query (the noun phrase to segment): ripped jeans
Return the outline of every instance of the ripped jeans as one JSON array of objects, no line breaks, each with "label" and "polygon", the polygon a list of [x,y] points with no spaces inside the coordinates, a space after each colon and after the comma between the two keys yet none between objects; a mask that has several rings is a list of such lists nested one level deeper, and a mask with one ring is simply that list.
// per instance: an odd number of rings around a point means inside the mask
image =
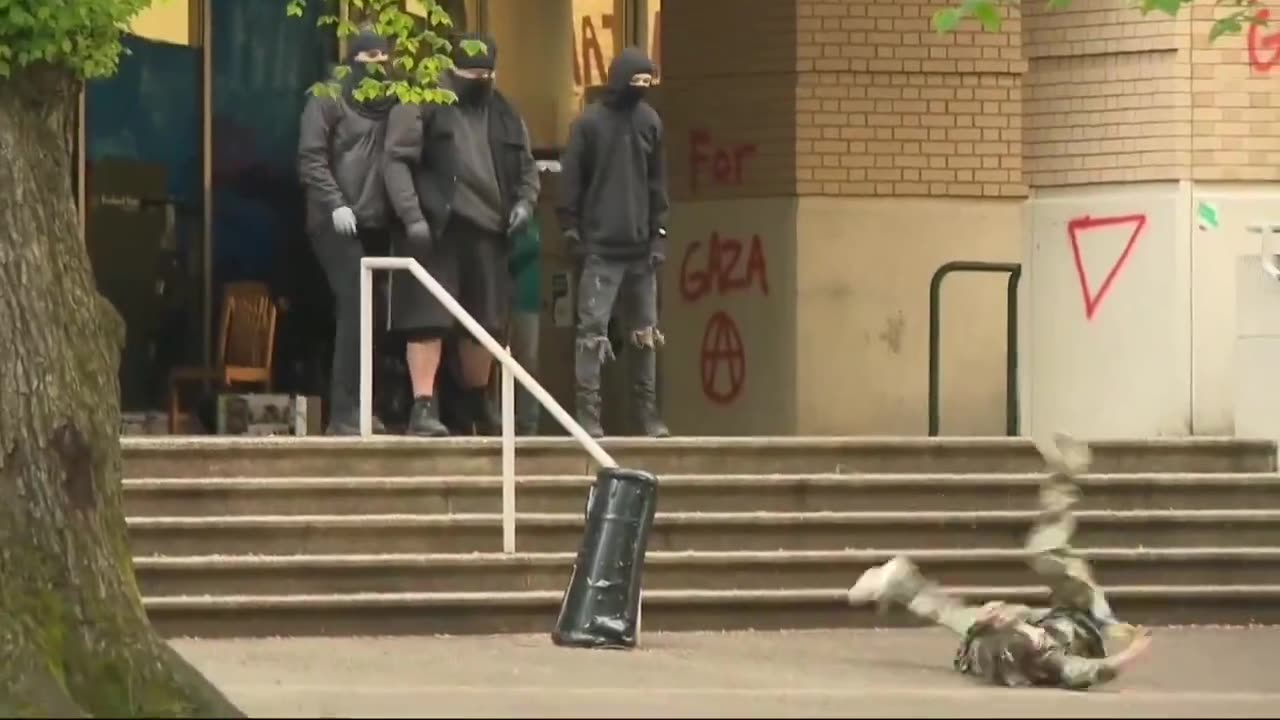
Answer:
[{"label": "ripped jeans", "polygon": [[636,353],[632,388],[641,415],[656,412],[656,351],[663,343],[663,337],[657,327],[657,271],[647,259],[629,260],[611,260],[592,255],[584,260],[578,289],[575,373],[579,416],[598,421],[600,410],[599,396],[602,365],[615,358],[608,336],[608,324],[617,306],[623,311],[628,349]]}]

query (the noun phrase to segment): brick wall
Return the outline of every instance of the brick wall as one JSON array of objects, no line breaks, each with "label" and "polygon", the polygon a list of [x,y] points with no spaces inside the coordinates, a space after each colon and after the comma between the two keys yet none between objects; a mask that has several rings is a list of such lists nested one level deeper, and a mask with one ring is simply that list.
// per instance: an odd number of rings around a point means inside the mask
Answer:
[{"label": "brick wall", "polygon": [[796,8],[793,0],[683,0],[664,3],[661,17],[664,67],[662,86],[656,93],[667,130],[669,174],[672,197],[677,200],[795,195],[795,124]]},{"label": "brick wall", "polygon": [[1000,33],[987,33],[969,22],[950,37],[932,32],[929,18],[941,4],[930,0],[796,0],[798,18],[796,143],[797,189],[801,195],[841,195],[1024,196],[1022,170],[1022,76],[1021,26],[1015,10]]},{"label": "brick wall", "polygon": [[1030,63],[1024,84],[1025,170],[1030,186],[1055,186],[1093,183],[1175,179],[1187,176],[1191,159],[1191,98],[1189,92],[1191,19],[1186,15],[1176,19],[1160,14],[1142,15],[1125,0],[1074,0],[1069,9],[1052,11],[1035,2],[1024,7],[1024,50]]},{"label": "brick wall", "polygon": [[1280,48],[1273,50],[1268,46],[1280,39],[1280,2],[1259,2],[1259,8],[1269,13],[1270,28],[1260,29],[1254,35],[1255,50],[1251,57],[1248,35],[1219,38],[1211,44],[1207,37],[1216,11],[1211,3],[1203,3],[1194,7],[1191,24],[1191,56],[1192,178],[1198,180],[1280,180]]}]

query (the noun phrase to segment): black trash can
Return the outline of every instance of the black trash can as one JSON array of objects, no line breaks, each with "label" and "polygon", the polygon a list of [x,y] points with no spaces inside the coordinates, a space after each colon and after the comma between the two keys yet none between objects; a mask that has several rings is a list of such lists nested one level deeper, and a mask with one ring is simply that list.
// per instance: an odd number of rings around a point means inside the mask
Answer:
[{"label": "black trash can", "polygon": [[645,553],[656,510],[658,479],[651,474],[636,470],[608,468],[599,471],[587,502],[585,531],[552,637],[557,646],[630,648],[635,647]]}]

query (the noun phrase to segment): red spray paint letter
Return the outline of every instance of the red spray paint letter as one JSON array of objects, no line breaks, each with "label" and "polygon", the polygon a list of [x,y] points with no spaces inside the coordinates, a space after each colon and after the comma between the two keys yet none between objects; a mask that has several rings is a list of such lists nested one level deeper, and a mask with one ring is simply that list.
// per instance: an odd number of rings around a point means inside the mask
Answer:
[{"label": "red spray paint letter", "polygon": [[743,243],[739,240],[713,232],[706,246],[705,266],[699,267],[691,261],[703,246],[702,242],[696,241],[689,244],[681,263],[680,288],[681,296],[688,302],[695,302],[713,292],[721,296],[758,286],[763,295],[769,295],[767,263],[764,254],[762,241],[759,235],[753,235],[747,256],[743,258]]},{"label": "red spray paint letter", "polygon": [[717,147],[713,144],[711,132],[705,129],[695,129],[690,132],[689,169],[691,189],[696,191],[705,166],[709,166],[712,184],[721,185],[738,185],[743,183],[746,161],[758,151],[755,144],[740,144],[729,147]]},{"label": "red spray paint letter", "polygon": [[[1259,25],[1250,25],[1247,38],[1248,55],[1251,68],[1256,72],[1263,73],[1269,73],[1280,61],[1280,31],[1268,30]],[[1256,17],[1259,21],[1266,22],[1271,15],[1268,9],[1260,9],[1257,13]]]},{"label": "red spray paint letter", "polygon": [[717,404],[730,404],[740,395],[746,380],[746,356],[743,342],[735,321],[723,311],[717,311],[708,320],[702,341],[700,358],[702,387],[705,398]]}]

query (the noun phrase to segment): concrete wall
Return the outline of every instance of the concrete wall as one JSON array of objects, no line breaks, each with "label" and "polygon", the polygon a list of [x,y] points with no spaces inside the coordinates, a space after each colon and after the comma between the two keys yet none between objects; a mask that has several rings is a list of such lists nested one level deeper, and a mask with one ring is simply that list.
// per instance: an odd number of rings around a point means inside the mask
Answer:
[{"label": "concrete wall", "polygon": [[[1204,202],[1217,211],[1221,224],[1215,228],[1192,223],[1193,298],[1192,331],[1193,339],[1193,427],[1197,434],[1232,434],[1235,430],[1235,394],[1242,377],[1237,373],[1236,336],[1240,322],[1255,328],[1266,324],[1254,319],[1261,315],[1280,316],[1280,307],[1269,294],[1239,293],[1237,273],[1240,257],[1257,258],[1261,250],[1260,238],[1244,229],[1251,223],[1280,222],[1280,185],[1265,183],[1224,183],[1196,182],[1193,191],[1193,208]],[[1257,282],[1259,271],[1249,276]],[[1246,304],[1237,308],[1238,298]]]},{"label": "concrete wall", "polygon": [[706,435],[791,434],[797,429],[797,369],[796,200],[786,198],[754,200],[717,200],[678,203],[672,215],[673,241],[663,283],[663,329],[668,342],[661,355],[664,407],[673,433]]},{"label": "concrete wall", "polygon": [[1191,255],[1186,183],[1175,182],[1038,190],[1029,210],[1027,230],[1029,353],[1023,365],[1029,379],[1026,432],[1036,435],[1061,430],[1099,438],[1189,434],[1191,418]]},{"label": "concrete wall", "polygon": [[[975,201],[951,198],[802,198],[797,209],[797,299],[796,303],[798,434],[871,434],[924,435],[927,430],[929,283],[935,269],[958,256],[968,260],[1017,261],[1019,252],[1021,201]],[[945,435],[1002,435],[1005,429],[1005,397],[1006,279],[997,275],[951,275],[942,288],[941,429]]]}]

